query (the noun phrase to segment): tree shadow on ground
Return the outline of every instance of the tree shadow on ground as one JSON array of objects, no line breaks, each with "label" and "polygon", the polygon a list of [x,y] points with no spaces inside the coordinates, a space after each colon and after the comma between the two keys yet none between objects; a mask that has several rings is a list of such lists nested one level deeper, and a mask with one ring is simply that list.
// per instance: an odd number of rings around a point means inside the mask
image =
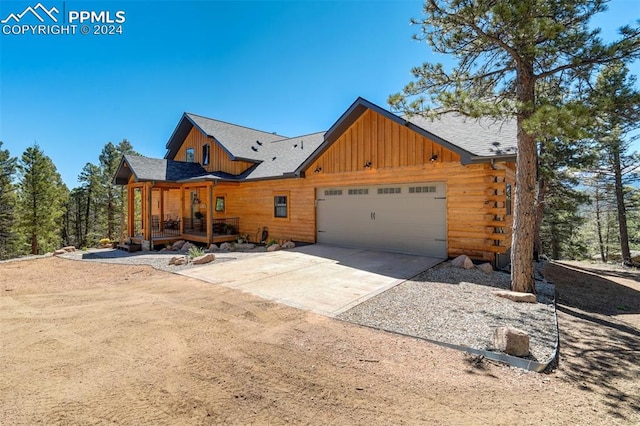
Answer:
[{"label": "tree shadow on ground", "polygon": [[[640,328],[634,323],[629,323],[616,316],[622,313],[640,313],[640,292],[602,277],[564,265],[548,264],[543,271],[545,277],[555,284],[558,296],[557,310],[560,328],[560,347],[559,376],[572,383],[582,390],[597,393],[601,398],[610,414],[624,421],[633,421],[623,415],[623,407],[629,407],[637,412],[640,408]],[[620,306],[626,306],[624,311],[619,310]]]},{"label": "tree shadow on ground", "polygon": [[567,264],[560,262],[555,263],[571,268],[587,272],[598,275],[615,277],[627,279],[637,281],[635,282],[640,282],[640,269],[631,269],[633,268],[625,269],[618,269],[612,266],[612,269],[605,269],[594,267],[590,267],[582,265]]},{"label": "tree shadow on ground", "polygon": [[633,314],[640,314],[640,291],[628,286],[620,284],[602,276],[601,271],[587,271],[571,266],[555,263],[549,263],[544,266],[543,273],[548,280],[555,284],[559,303],[563,305],[578,308],[585,311],[606,315]]}]

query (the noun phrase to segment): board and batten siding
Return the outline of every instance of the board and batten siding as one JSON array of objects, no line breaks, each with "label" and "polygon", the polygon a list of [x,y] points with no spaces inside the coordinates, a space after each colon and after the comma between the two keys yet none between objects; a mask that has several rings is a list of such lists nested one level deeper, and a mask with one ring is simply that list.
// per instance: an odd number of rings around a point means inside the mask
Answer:
[{"label": "board and batten siding", "polygon": [[[324,174],[373,169],[394,168],[419,165],[431,162],[432,155],[438,156],[433,162],[442,163],[457,162],[461,161],[459,155],[399,124],[370,110],[366,110],[309,168],[308,173],[320,168]],[[370,163],[369,167],[365,166]]]},{"label": "board and batten siding", "polygon": [[[253,165],[253,163],[242,161],[231,161],[226,151],[216,142],[212,139],[206,136],[195,127],[193,127],[187,136],[173,159],[177,161],[186,161],[186,151],[189,147],[194,149],[194,161],[199,163],[209,172],[222,171],[234,175],[240,174]],[[202,165],[203,146],[208,144],[210,147],[210,156],[208,165]]]}]

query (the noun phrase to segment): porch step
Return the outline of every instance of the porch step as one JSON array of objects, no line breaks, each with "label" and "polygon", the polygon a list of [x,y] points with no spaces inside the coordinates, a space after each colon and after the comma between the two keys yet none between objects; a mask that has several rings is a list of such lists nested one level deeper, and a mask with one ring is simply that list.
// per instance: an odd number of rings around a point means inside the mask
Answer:
[{"label": "porch step", "polygon": [[126,244],[122,243],[124,244],[119,244],[117,248],[124,251],[133,252],[139,251],[143,248],[141,244],[133,243]]}]

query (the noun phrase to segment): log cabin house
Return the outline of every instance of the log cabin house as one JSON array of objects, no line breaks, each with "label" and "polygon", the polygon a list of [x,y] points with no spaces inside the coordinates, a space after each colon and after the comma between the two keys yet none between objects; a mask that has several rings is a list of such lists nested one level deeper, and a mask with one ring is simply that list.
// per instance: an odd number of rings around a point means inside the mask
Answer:
[{"label": "log cabin house", "polygon": [[359,97],[327,131],[290,138],[187,113],[183,115],[166,145],[167,153],[163,159],[124,155],[113,181],[128,189],[128,236],[147,248],[181,239],[208,244],[241,239],[262,243],[265,233],[271,239],[367,248],[445,258],[465,254],[475,259],[501,265],[508,262],[513,220],[511,199],[515,179],[516,143],[516,121],[497,122],[486,119],[476,120],[449,113],[434,121],[419,117],[403,118]]}]

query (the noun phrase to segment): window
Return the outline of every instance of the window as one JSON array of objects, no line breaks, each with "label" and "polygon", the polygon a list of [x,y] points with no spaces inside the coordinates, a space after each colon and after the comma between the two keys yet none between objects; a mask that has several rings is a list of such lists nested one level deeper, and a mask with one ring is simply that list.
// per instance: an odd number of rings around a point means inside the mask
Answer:
[{"label": "window", "polygon": [[512,189],[511,184],[506,184],[506,215],[511,215],[512,213]]},{"label": "window", "polygon": [[205,144],[202,148],[202,165],[208,165],[210,161],[210,146],[209,144]]},{"label": "window", "polygon": [[282,196],[274,196],[274,217],[281,218],[288,218],[288,209],[287,196]]},{"label": "window", "polygon": [[194,148],[188,148],[186,149],[185,160],[187,162],[194,162],[195,160],[195,152]]},{"label": "window", "polygon": [[325,196],[335,196],[342,195],[342,190],[340,189],[328,189],[330,190],[325,190],[324,193]]},{"label": "window", "polygon": [[387,187],[383,188],[378,188],[377,191],[378,194],[400,194],[401,192],[401,188],[399,187]]},{"label": "window", "polygon": [[223,196],[218,196],[216,197],[215,206],[215,211],[218,212],[224,212],[225,210],[225,197]]},{"label": "window", "polygon": [[368,193],[368,189],[366,188],[360,188],[356,189],[349,189],[348,192],[349,195],[367,195]]},{"label": "window", "polygon": [[437,190],[435,186],[418,186],[416,187],[409,187],[409,193],[433,193],[437,192]]}]

